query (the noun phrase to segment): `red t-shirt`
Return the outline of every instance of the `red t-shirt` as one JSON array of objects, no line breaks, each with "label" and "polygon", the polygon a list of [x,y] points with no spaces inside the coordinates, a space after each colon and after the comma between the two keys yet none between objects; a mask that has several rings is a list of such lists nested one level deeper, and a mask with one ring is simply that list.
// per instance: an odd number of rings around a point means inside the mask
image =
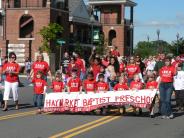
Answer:
[{"label": "red t-shirt", "polygon": [[71,78],[68,83],[67,85],[68,85],[70,92],[79,92],[80,91],[81,83],[82,85],[80,78],[74,78],[76,79]]},{"label": "red t-shirt", "polygon": [[62,91],[64,87],[64,86],[63,82],[59,81],[54,81],[53,80],[52,85],[53,92],[62,92]]},{"label": "red t-shirt", "polygon": [[17,62],[13,62],[11,63],[9,62],[3,65],[3,71],[6,71],[5,76],[6,74],[6,81],[9,82],[13,83],[14,82],[18,82],[18,75],[14,74],[7,73],[9,72],[19,72],[20,68],[19,64],[15,63]]},{"label": "red t-shirt", "polygon": [[80,77],[80,69],[79,65],[75,63],[73,64],[70,63],[68,66],[67,71],[68,76],[71,76],[71,73],[73,69],[77,70],[77,76]]},{"label": "red t-shirt", "polygon": [[100,73],[100,65],[92,64],[91,67],[92,67],[92,71],[94,75],[94,78],[96,78],[97,74]]},{"label": "red t-shirt", "polygon": [[41,79],[38,79],[36,78],[32,80],[32,82],[34,85],[34,90],[35,94],[43,94],[44,90],[44,87],[48,85],[47,84],[45,80]]},{"label": "red t-shirt", "polygon": [[161,82],[173,82],[173,78],[175,74],[176,70],[175,71],[175,67],[171,66],[165,66],[161,68],[159,72],[160,78],[161,78]]},{"label": "red t-shirt", "polygon": [[113,56],[118,57],[120,56],[120,53],[118,51],[114,50],[112,52],[111,50],[111,55],[115,55]]},{"label": "red t-shirt", "polygon": [[108,91],[109,90],[109,86],[108,83],[104,82],[98,82],[96,85],[97,92],[98,91]]},{"label": "red t-shirt", "polygon": [[140,67],[138,65],[130,64],[132,65],[127,65],[126,69],[127,75],[128,73],[128,78],[133,78],[134,75],[138,73],[140,73]]},{"label": "red t-shirt", "polygon": [[94,92],[96,87],[96,81],[94,80],[85,80],[84,83],[84,88],[86,91],[87,92]]},{"label": "red t-shirt", "polygon": [[147,82],[146,87],[146,89],[153,89],[151,88],[156,89],[158,85],[158,82],[154,81],[150,81],[152,82]]},{"label": "red t-shirt", "polygon": [[83,62],[82,59],[78,58],[77,58],[75,62],[78,66],[79,67],[79,71],[85,72],[85,67]]},{"label": "red t-shirt", "polygon": [[134,81],[133,80],[130,84],[130,89],[134,89],[139,90],[143,89],[143,83],[139,81],[138,82]]},{"label": "red t-shirt", "polygon": [[124,63],[120,63],[119,68],[119,72],[122,73],[125,69],[125,64]]},{"label": "red t-shirt", "polygon": [[42,71],[44,75],[48,75],[47,74],[49,70],[49,66],[47,62],[45,61],[40,61],[42,62],[37,61],[33,63],[32,68],[34,72],[34,77],[35,77],[37,72],[40,71]]},{"label": "red t-shirt", "polygon": [[119,83],[114,86],[114,90],[117,91],[128,90],[130,88],[126,85],[128,84],[123,83],[125,84],[121,84]]}]

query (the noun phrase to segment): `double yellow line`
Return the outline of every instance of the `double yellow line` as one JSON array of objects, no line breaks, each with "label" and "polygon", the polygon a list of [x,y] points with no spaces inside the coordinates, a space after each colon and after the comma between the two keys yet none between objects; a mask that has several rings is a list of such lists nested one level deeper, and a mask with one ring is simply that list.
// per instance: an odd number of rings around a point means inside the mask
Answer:
[{"label": "double yellow line", "polygon": [[[0,121],[5,120],[16,118],[26,116],[32,115],[36,114],[36,110],[32,111],[25,112],[13,114],[8,115],[0,116]],[[49,114],[49,112],[47,113],[43,113],[45,114]]]},{"label": "double yellow line", "polygon": [[[114,114],[114,115],[102,117],[103,118],[98,119],[88,123],[81,125],[66,131],[59,133],[49,137],[50,138],[56,138],[60,137],[65,138],[69,138],[73,137],[82,133],[90,130],[97,127],[110,122],[117,119],[121,117],[122,116],[115,116],[118,114]],[[129,108],[127,111],[128,112],[132,111],[133,110]]]}]

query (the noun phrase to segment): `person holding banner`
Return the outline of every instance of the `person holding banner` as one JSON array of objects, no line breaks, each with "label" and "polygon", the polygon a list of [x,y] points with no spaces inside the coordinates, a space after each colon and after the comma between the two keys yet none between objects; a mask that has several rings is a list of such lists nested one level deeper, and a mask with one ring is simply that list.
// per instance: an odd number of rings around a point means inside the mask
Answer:
[{"label": "person holding banner", "polygon": [[10,52],[12,53],[9,53],[9,62],[4,65],[3,67],[3,71],[2,73],[6,75],[5,84],[4,88],[5,88],[4,92],[4,96],[3,99],[5,103],[4,104],[4,108],[1,110],[6,111],[8,110],[8,102],[11,90],[13,94],[13,99],[15,103],[16,107],[14,108],[17,110],[19,109],[18,102],[18,76],[20,69],[20,68],[19,64],[15,62],[17,57],[16,58],[16,54],[14,52]]},{"label": "person holding banner", "polygon": [[62,75],[60,73],[56,73],[55,78],[56,79],[52,82],[51,89],[53,89],[53,92],[63,92],[64,90],[64,85],[62,81]]},{"label": "person holding banner", "polygon": [[[134,77],[133,81],[130,83],[130,89],[135,90],[139,90],[143,89],[144,86],[142,82],[141,81],[139,74],[135,74]],[[143,114],[142,113],[142,109],[140,107],[139,109],[139,115]],[[137,108],[133,107],[134,112],[136,115],[136,109]]]},{"label": "person holding banner", "polygon": [[71,74],[71,78],[69,78],[69,80],[67,84],[67,90],[69,93],[72,92],[82,92],[82,83],[79,77],[77,77],[77,70],[73,69]]},{"label": "person holding banner", "polygon": [[83,87],[86,93],[91,92],[95,92],[96,85],[96,81],[94,80],[94,76],[92,72],[89,72],[87,76],[87,78],[88,79],[84,80],[83,85]]},{"label": "person holding banner", "polygon": [[[120,77],[119,78],[119,83],[114,86],[114,91],[118,91],[129,90],[129,87],[127,86],[125,78],[122,76]],[[126,113],[126,109],[125,106],[121,106],[120,108],[119,106],[119,110],[120,114],[122,114]]]},{"label": "person holding banner", "polygon": [[161,107],[161,111],[162,119],[166,119],[165,118],[169,119],[173,119],[174,117],[173,112],[172,114],[171,103],[171,97],[174,89],[173,88],[173,79],[176,73],[175,66],[174,68],[171,64],[171,59],[170,57],[166,57],[165,60],[165,66],[162,67],[159,72],[160,79],[159,80],[159,87],[160,97]]},{"label": "person holding banner", "polygon": [[43,96],[45,93],[47,88],[47,84],[44,78],[43,77],[43,73],[40,71],[39,70],[36,74],[35,78],[32,80],[32,82],[34,85],[34,97],[33,95],[34,106],[38,108],[37,113],[37,114],[41,114],[42,112],[43,100]]},{"label": "person holding banner", "polygon": [[[158,82],[156,80],[155,74],[151,73],[153,74],[149,76],[148,81],[146,84],[146,89],[157,89],[158,87]],[[153,118],[154,118],[154,109],[156,97],[158,97],[158,96],[157,94],[153,100],[152,104],[150,108],[150,117]]]}]

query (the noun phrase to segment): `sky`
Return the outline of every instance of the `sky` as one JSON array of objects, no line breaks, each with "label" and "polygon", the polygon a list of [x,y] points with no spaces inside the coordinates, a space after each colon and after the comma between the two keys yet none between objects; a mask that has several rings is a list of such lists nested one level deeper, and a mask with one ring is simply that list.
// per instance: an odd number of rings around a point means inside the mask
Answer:
[{"label": "sky", "polygon": [[[167,41],[170,43],[175,40],[176,40],[176,35],[178,32],[180,37],[184,37],[184,0],[132,0],[137,3],[137,5],[134,9],[134,46],[140,41],[147,41],[147,36],[149,36],[151,42],[152,41],[157,40],[157,34],[156,32],[159,28],[160,32],[160,39]],[[87,0],[83,0],[87,3],[89,1]],[[125,14],[129,13],[128,9]]]}]

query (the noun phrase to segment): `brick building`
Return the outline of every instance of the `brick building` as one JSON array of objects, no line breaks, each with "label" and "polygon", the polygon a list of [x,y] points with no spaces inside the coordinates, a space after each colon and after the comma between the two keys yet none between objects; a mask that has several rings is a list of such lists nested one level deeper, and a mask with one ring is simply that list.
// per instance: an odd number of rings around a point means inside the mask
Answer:
[{"label": "brick building", "polygon": [[[117,46],[118,49],[121,55],[125,55],[127,56],[132,54],[133,52],[133,18],[133,10],[135,5],[136,7],[136,3],[135,3],[130,0],[89,0],[89,4],[93,10],[93,13],[96,18],[97,16],[97,20],[101,23],[104,36],[105,36],[105,38],[108,42],[108,47]],[[124,15],[129,15],[129,17],[128,18]]]},{"label": "brick building", "polygon": [[[16,60],[21,64],[23,64],[25,57],[29,57],[33,59],[34,59],[36,51],[37,52],[38,52],[40,45],[41,47],[42,39],[41,37],[38,33],[43,26],[47,26],[50,23],[55,22],[60,24],[64,27],[64,31],[61,38],[68,42],[69,34],[69,23],[68,18],[69,20],[68,0],[0,0],[0,14],[1,12],[0,21],[0,40],[1,56],[3,56],[7,54],[11,51],[15,51],[17,54],[18,59]],[[59,61],[57,57],[60,57],[56,55],[56,61]],[[56,51],[52,51],[57,53],[58,54],[60,54]]]}]

